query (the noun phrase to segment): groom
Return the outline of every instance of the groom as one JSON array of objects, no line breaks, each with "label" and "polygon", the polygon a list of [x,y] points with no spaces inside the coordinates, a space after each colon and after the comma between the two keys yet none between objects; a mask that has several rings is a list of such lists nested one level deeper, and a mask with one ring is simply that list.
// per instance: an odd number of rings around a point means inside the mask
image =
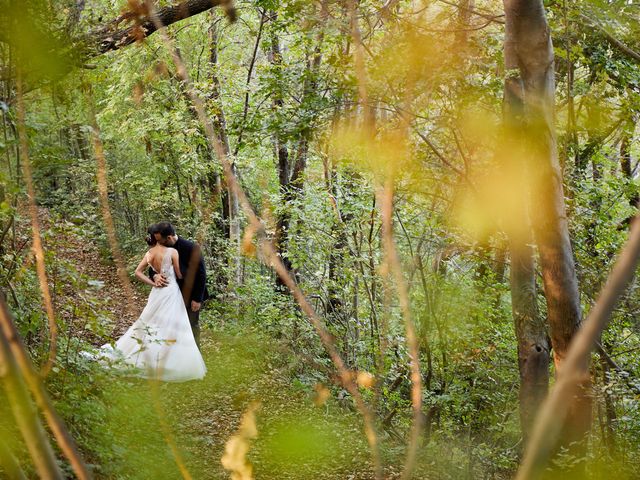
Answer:
[{"label": "groom", "polygon": [[[182,238],[176,235],[174,227],[169,222],[162,222],[153,226],[151,232],[155,237],[157,241],[169,247],[173,247],[178,251],[180,268],[183,278],[178,280],[178,284],[182,292],[196,344],[200,347],[200,336],[199,315],[202,304],[209,296],[206,285],[206,271],[200,246],[191,241]],[[167,279],[163,274],[156,272],[150,266],[149,275],[156,287],[166,287],[168,283]]]}]

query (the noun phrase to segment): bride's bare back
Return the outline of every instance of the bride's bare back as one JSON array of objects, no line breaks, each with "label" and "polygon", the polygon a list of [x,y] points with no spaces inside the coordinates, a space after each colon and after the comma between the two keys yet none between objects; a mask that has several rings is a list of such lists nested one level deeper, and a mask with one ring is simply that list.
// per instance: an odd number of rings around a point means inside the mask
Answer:
[{"label": "bride's bare back", "polygon": [[135,274],[139,280],[152,286],[156,286],[156,284],[148,277],[144,274],[144,270],[148,267],[151,267],[156,273],[162,273],[162,263],[168,250],[170,250],[171,260],[177,278],[181,279],[182,277],[179,264],[179,256],[177,250],[165,246],[160,244],[156,244],[148,250],[136,269]]}]

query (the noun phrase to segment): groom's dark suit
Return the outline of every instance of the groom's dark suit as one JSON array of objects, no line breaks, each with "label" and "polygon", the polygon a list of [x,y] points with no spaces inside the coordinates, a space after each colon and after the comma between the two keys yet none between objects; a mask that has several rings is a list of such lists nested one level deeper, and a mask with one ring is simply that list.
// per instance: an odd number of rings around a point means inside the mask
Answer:
[{"label": "groom's dark suit", "polygon": [[[210,297],[206,285],[206,271],[200,247],[191,241],[178,237],[178,239],[172,247],[178,251],[179,257],[179,264],[183,279],[176,280],[182,292],[192,329],[197,344],[199,347],[200,334],[199,317],[200,311],[194,312],[191,308],[191,301],[201,303]],[[186,297],[185,284],[190,278],[189,271],[190,263],[198,260],[197,265],[194,265],[196,269],[193,279],[193,284],[188,297]],[[150,266],[149,273],[151,280],[156,272]],[[195,257],[192,259],[194,253],[199,256],[199,259]]]}]

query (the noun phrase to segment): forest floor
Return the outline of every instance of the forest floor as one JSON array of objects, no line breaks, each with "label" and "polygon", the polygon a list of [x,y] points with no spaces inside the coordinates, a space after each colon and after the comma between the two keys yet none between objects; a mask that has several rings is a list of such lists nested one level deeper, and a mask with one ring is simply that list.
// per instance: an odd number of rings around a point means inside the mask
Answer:
[{"label": "forest floor", "polygon": [[[66,414],[72,431],[76,431],[81,448],[94,466],[98,478],[163,479],[182,478],[169,445],[173,441],[192,479],[217,479],[230,478],[220,463],[226,443],[238,429],[242,415],[252,403],[259,402],[256,418],[257,437],[251,441],[247,457],[258,479],[373,479],[370,456],[360,416],[331,398],[319,406],[314,403],[313,387],[296,379],[302,361],[297,355],[263,332],[259,323],[240,325],[232,319],[213,318],[212,312],[206,309],[202,314],[202,352],[209,371],[203,381],[154,385],[148,382],[116,375],[89,375],[86,389],[98,402],[65,406],[64,392],[53,392]],[[60,281],[55,291],[55,303],[68,328],[74,325],[78,336],[96,345],[122,334],[144,307],[147,289],[137,288],[134,298],[128,298],[117,276],[116,269],[103,261],[95,241],[83,237],[81,232],[66,222],[52,224],[44,210],[40,219],[52,233],[44,244],[70,268],[75,268],[83,278],[83,288]],[[85,302],[91,294],[79,295],[86,288],[93,289],[93,295],[99,297],[99,303],[91,307],[100,313],[97,320],[108,324],[100,335],[77,321],[78,312],[67,307]],[[397,478],[401,459],[385,458],[385,478]],[[81,415],[81,408],[95,411]],[[108,453],[99,444],[107,445]]]}]

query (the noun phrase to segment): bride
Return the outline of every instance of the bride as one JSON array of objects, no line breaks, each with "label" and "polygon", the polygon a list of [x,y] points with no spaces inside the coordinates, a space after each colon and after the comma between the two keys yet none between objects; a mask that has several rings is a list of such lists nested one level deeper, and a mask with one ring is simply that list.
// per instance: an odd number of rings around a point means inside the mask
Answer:
[{"label": "bride", "polygon": [[[182,295],[176,280],[182,278],[177,250],[166,246],[162,240],[157,241],[150,229],[146,240],[150,247],[134,273],[139,280],[153,287],[146,305],[137,321],[115,342],[115,347],[110,344],[102,345],[98,357],[102,359],[119,360],[140,370],[140,376],[167,381],[184,381],[203,378],[206,372],[206,367],[195,341]],[[159,288],[143,273],[147,267],[151,267],[157,272],[162,272],[166,277],[169,285]]]}]

